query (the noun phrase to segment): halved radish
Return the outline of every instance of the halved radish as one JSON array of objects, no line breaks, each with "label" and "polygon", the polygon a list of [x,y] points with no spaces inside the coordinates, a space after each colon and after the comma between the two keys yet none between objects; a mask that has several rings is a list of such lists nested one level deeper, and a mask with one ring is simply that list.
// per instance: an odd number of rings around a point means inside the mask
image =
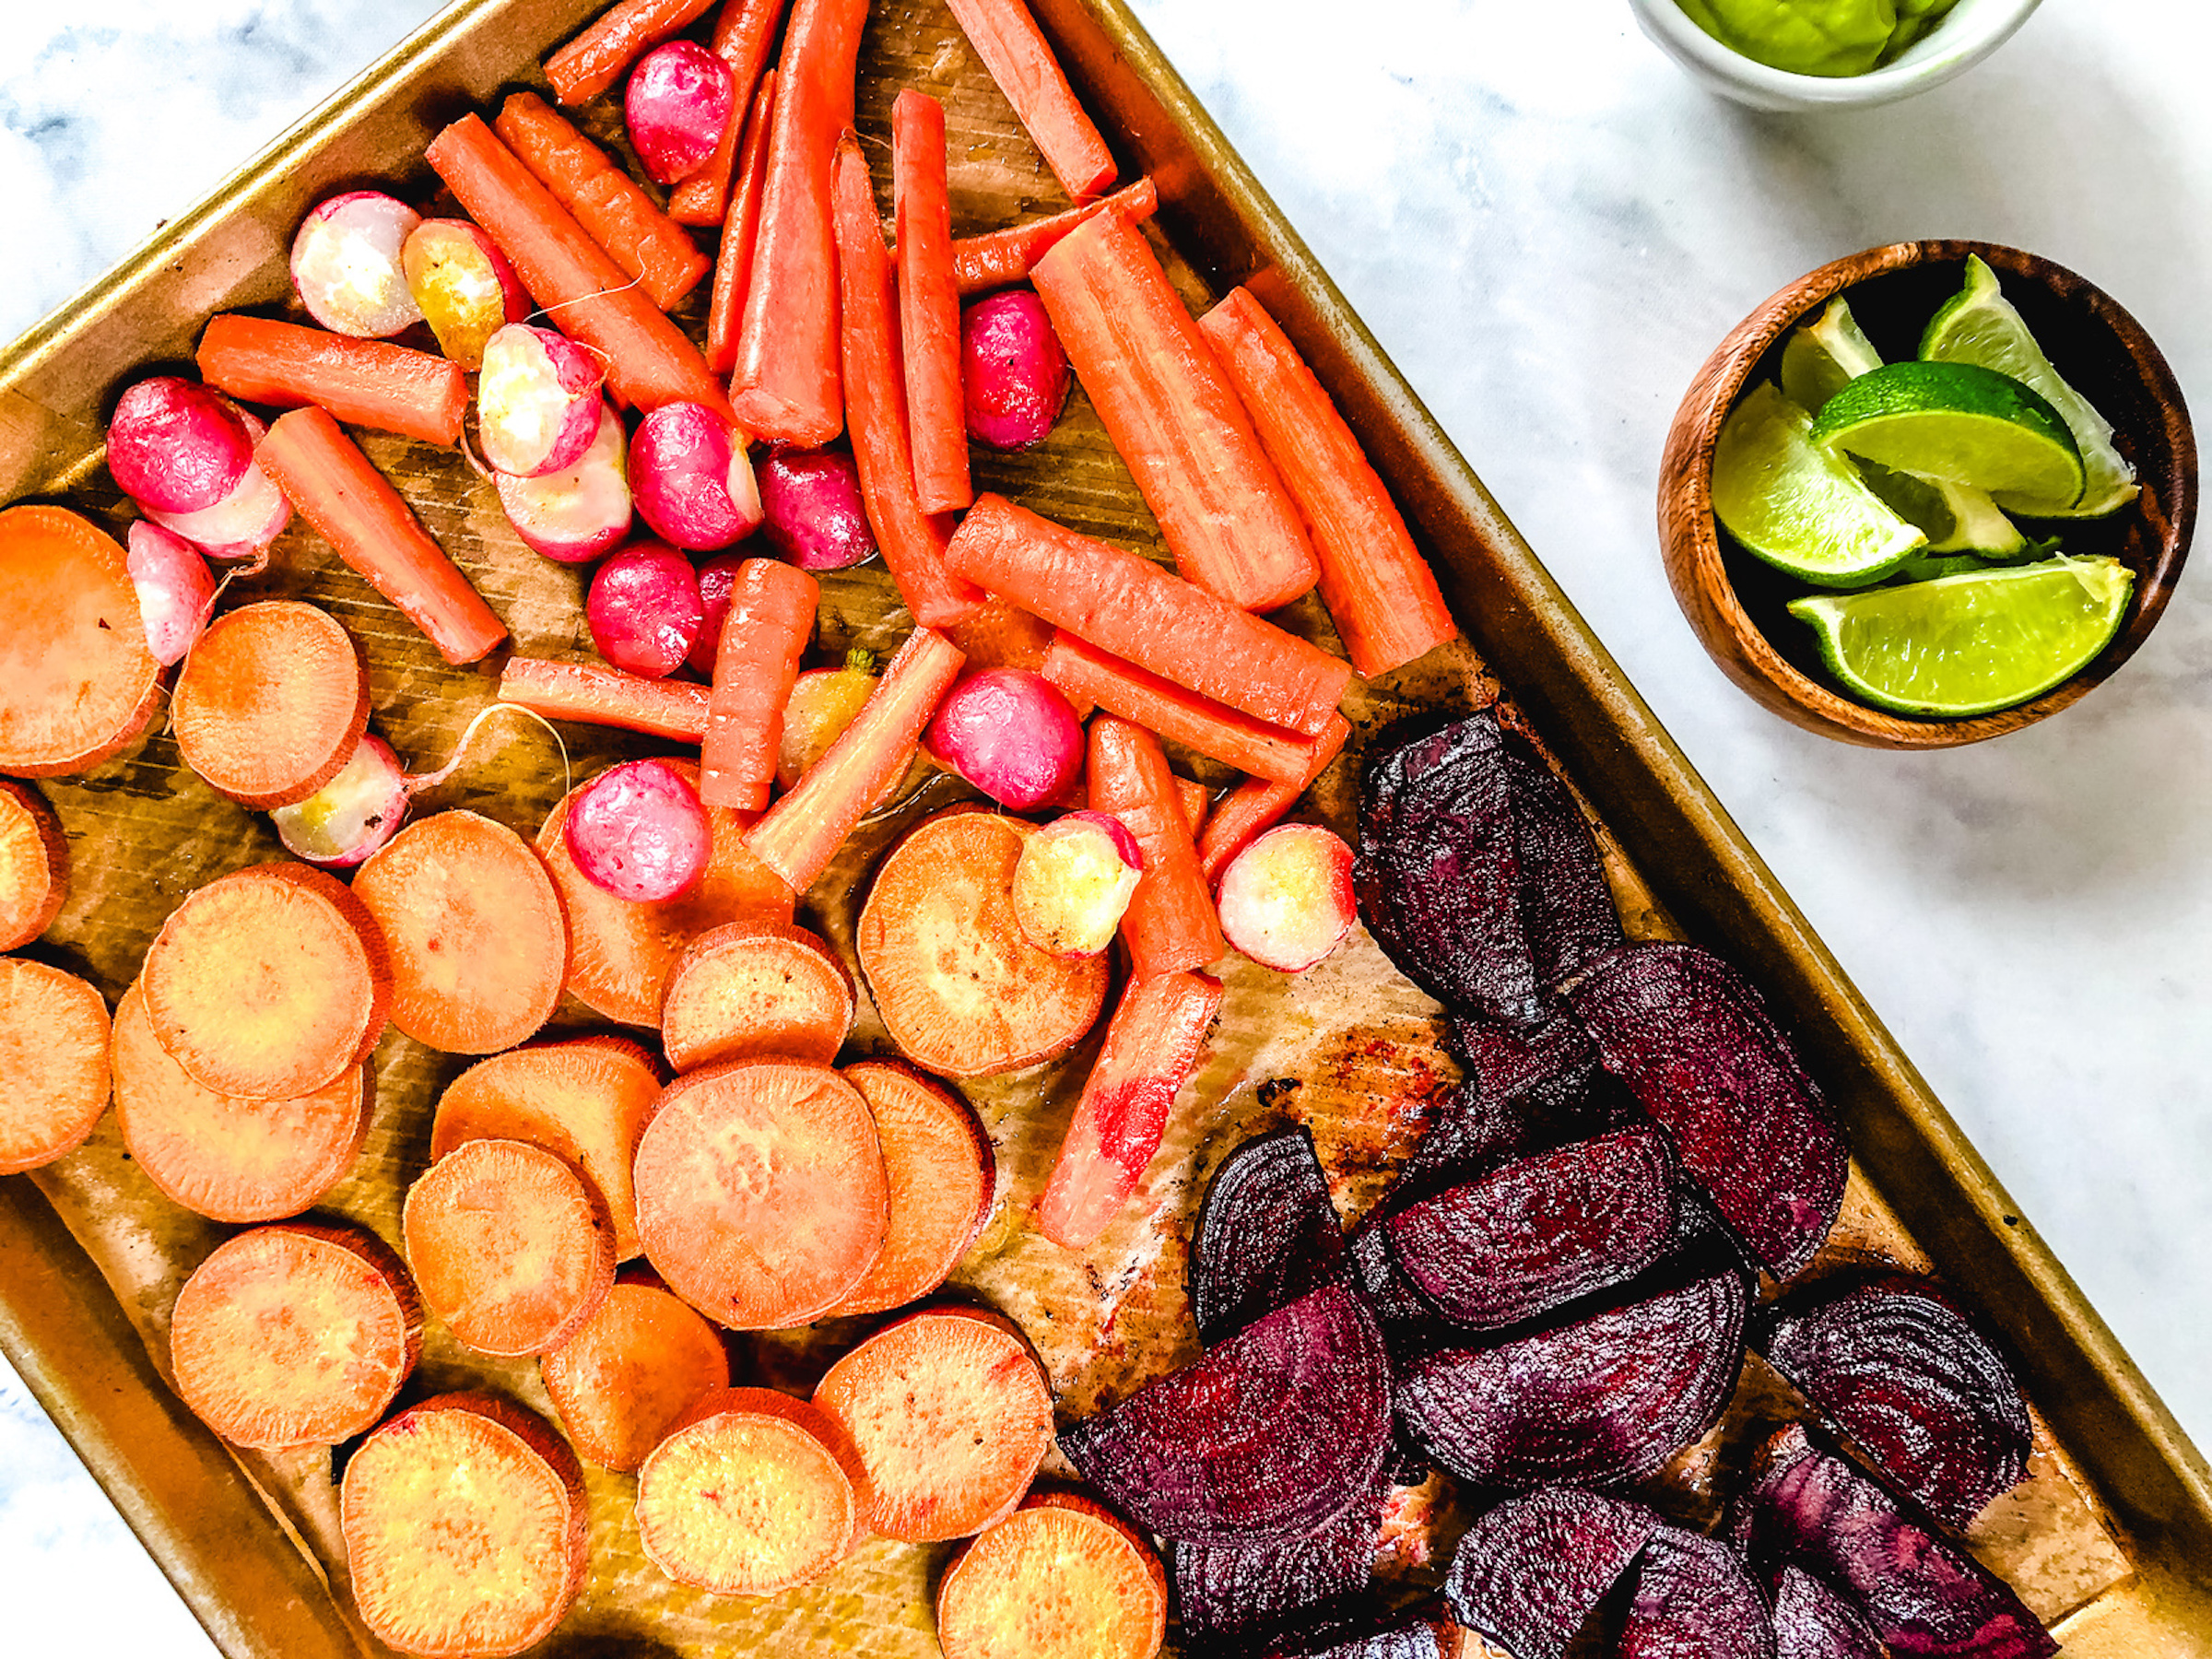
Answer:
[{"label": "halved radish", "polygon": [[41,795],[29,784],[0,778],[0,952],[14,950],[41,935],[60,912],[67,894],[69,864],[66,840],[58,818]]},{"label": "halved radish", "polygon": [[855,1012],[855,988],[841,960],[820,938],[806,930],[765,922],[740,922],[712,930],[691,942],[670,976],[660,1024],[670,1066],[682,1073],[724,1061],[773,1056],[827,1065],[834,1060],[851,1029]]},{"label": "halved radish", "polygon": [[369,708],[368,669],[350,634],[326,612],[302,602],[279,600],[253,604],[221,616],[201,637],[179,675],[172,697],[171,723],[180,757],[217,791],[250,808],[267,809],[304,801],[331,781],[352,758],[366,728]]},{"label": "halved radish", "polygon": [[640,59],[627,84],[624,98],[625,125],[648,175],[662,185],[672,185],[698,172],[710,160],[735,117],[736,87],[731,67],[718,55],[695,41],[677,40],[656,47]]},{"label": "halved radish", "polygon": [[471,372],[480,368],[487,341],[502,324],[522,322],[533,310],[527,292],[504,253],[483,229],[466,219],[441,218],[424,220],[407,235],[401,251],[401,267],[409,290],[446,357]]},{"label": "halved radish", "polygon": [[84,771],[126,747],[142,732],[157,703],[160,666],[149,649],[124,550],[84,518],[65,509],[32,504],[0,511],[0,771],[29,777]]},{"label": "halved radish", "polygon": [[22,957],[0,957],[0,1074],[8,1083],[0,1092],[0,1175],[18,1173],[50,1162],[80,1146],[97,1124],[110,1097],[109,1015],[103,997],[91,984],[62,971]]},{"label": "halved radish", "polygon": [[700,404],[678,402],[663,405],[645,415],[632,442],[629,460],[637,511],[657,535],[674,546],[697,551],[715,551],[754,532],[763,520],[759,496],[744,439],[723,416]]},{"label": "halved radish", "polygon": [[1025,938],[1038,948],[1064,957],[1091,957],[1103,952],[1112,943],[1145,866],[1141,847],[1128,829],[1111,814],[1081,810],[1064,815],[1029,836],[1019,856],[1014,876],[1013,900],[1016,918]]},{"label": "halved radish", "polygon": [[406,820],[412,798],[396,755],[382,738],[365,733],[346,765],[311,797],[270,811],[271,822],[287,850],[302,860],[329,868],[346,868],[358,865],[388,842]]},{"label": "halved radish", "polygon": [[[252,559],[263,554],[288,524],[292,512],[289,500],[256,460],[248,465],[230,492],[210,507],[182,513],[146,504],[145,510],[150,521],[187,541],[207,558],[226,559]],[[252,411],[239,410],[253,444],[258,448],[268,429]]]},{"label": "halved radish", "polygon": [[632,522],[632,498],[628,477],[623,424],[611,406],[602,403],[595,435],[581,458],[569,468],[539,477],[520,477],[496,472],[493,480],[505,515],[524,543],[543,556],[562,562],[586,562],[622,541]]},{"label": "halved radish", "polygon": [[618,899],[656,903],[679,897],[699,881],[712,854],[712,831],[695,784],[666,761],[655,759],[624,762],[599,774],[576,793],[562,831],[570,859],[585,878]]},{"label": "halved radish", "polygon": [[356,191],[327,198],[312,209],[295,237],[290,254],[290,274],[303,304],[318,324],[337,333],[362,337],[389,337],[423,319],[404,275],[402,256],[406,241],[421,222],[421,216],[394,198],[378,192]]},{"label": "halved radish", "polygon": [[1332,953],[1347,935],[1357,914],[1351,847],[1332,831],[1319,825],[1299,824],[1275,827],[1251,842],[1225,869],[1218,889],[1218,905],[1223,935],[1232,946],[1261,965],[1287,972],[1301,972]]},{"label": "halved radish", "polygon": [[132,523],[127,533],[127,567],[137,597],[148,648],[161,665],[171,665],[183,658],[205,629],[215,602],[217,587],[201,553],[185,539],[147,519]]},{"label": "halved radish", "polygon": [[697,1312],[647,1276],[642,1280],[620,1279],[575,1336],[540,1357],[541,1375],[570,1440],[585,1461],[618,1472],[634,1472],[702,1397],[729,1386],[730,1365],[720,1334]]},{"label": "halved radish", "polygon": [[118,487],[145,508],[191,513],[214,507],[233,491],[252,465],[254,441],[238,406],[212,388],[174,376],[155,376],[136,382],[123,394],[110,420],[107,459],[109,471]]},{"label": "halved radish", "polygon": [[996,1199],[996,1164],[989,1132],[966,1100],[907,1065],[893,1062],[863,1062],[842,1072],[866,1100],[877,1131],[886,1170],[889,1208],[886,1241],[877,1263],[830,1314],[846,1317],[903,1306],[937,1288],[983,1230]]},{"label": "halved radish", "polygon": [[559,472],[580,464],[599,430],[604,373],[599,360],[579,345],[549,328],[512,322],[495,331],[485,345],[477,389],[477,438],[484,460],[498,472],[527,478]]}]

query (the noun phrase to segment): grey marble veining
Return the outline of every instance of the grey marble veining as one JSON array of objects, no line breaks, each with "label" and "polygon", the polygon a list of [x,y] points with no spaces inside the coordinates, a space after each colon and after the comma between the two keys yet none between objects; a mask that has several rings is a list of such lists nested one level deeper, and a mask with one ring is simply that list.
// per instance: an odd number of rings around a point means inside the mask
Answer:
[{"label": "grey marble veining", "polygon": [[[1712,345],[1765,294],[1836,254],[1896,238],[1958,234],[2014,242],[2073,265],[2123,301],[2157,337],[2200,410],[2211,409],[2212,114],[2187,0],[2046,4],[2015,40],[1955,84],[1885,111],[1816,117],[1757,115],[1707,98],[1641,36],[1619,0],[1383,0],[1351,10],[1318,0],[1135,0],[1136,9],[1994,1168],[2200,1444],[2212,1436],[2212,587],[2191,574],[2150,641],[2115,680],[2056,720],[1996,743],[1931,756],[1863,752],[1797,732],[1747,702],[1706,659],[1668,596],[1653,529],[1657,458],[1676,401]],[[13,28],[0,46],[0,335],[13,335],[101,271],[427,15],[424,0],[85,1]],[[0,1381],[0,1600],[60,1652],[184,1653],[174,1606],[112,1594],[110,1560],[139,1556],[118,1526],[93,1539],[98,1498],[23,1401]]]}]

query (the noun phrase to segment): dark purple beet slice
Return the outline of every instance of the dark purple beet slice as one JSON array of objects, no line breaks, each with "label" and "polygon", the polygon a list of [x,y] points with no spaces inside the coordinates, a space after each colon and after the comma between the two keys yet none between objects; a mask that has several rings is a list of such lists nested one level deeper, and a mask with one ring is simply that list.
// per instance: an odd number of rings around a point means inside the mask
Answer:
[{"label": "dark purple beet slice", "polygon": [[1607,1286],[1623,1283],[1653,1264],[1675,1241],[1674,1159],[1661,1134],[1646,1126],[1618,1132],[1501,1165],[1488,1174],[1400,1209],[1382,1224],[1397,1268],[1411,1287],[1445,1318],[1474,1331],[1506,1327]]},{"label": "dark purple beet slice", "polygon": [[1364,1498],[1343,1515],[1310,1535],[1265,1545],[1230,1546],[1172,1543],[1170,1563],[1180,1621],[1187,1636],[1229,1639],[1243,1644],[1284,1635],[1293,1628],[1338,1614],[1352,1621],[1350,1608],[1369,1584],[1388,1480],[1379,1475]]},{"label": "dark purple beet slice", "polygon": [[1668,942],[1630,946],[1595,963],[1569,992],[1571,1007],[1595,1038],[1606,1066],[1625,1081],[1647,1112],[1668,1130],[1686,1168],[1706,1187],[1724,1219],[1775,1277],[1786,1278],[1806,1265],[1838,1214],[1847,1171],[1848,1150],[1818,1091],[1753,988],[1724,962],[1696,947]]},{"label": "dark purple beet slice", "polygon": [[1855,1608],[1821,1582],[1793,1567],[1783,1566],[1776,1577],[1773,1618],[1778,1659],[1884,1659],[1881,1643]]},{"label": "dark purple beet slice", "polygon": [[1447,1646],[1451,1635],[1433,1620],[1417,1616],[1393,1616],[1372,1608],[1352,1618],[1333,1618],[1317,1629],[1258,1648],[1254,1659],[1444,1659],[1445,1653],[1457,1652],[1456,1645]]},{"label": "dark purple beet slice", "polygon": [[1454,1042],[1468,1073],[1464,1082],[1444,1099],[1398,1178],[1394,1194],[1425,1194],[1483,1172],[1506,1159],[1596,1134],[1642,1115],[1619,1083],[1604,1073],[1594,1043],[1573,1020],[1559,1015],[1542,1026],[1528,1028],[1465,1018],[1454,1020]]},{"label": "dark purple beet slice", "polygon": [[1372,1213],[1350,1237],[1347,1245],[1353,1277],[1371,1311],[1375,1313],[1394,1347],[1403,1338],[1415,1344],[1424,1340],[1436,1324],[1433,1311],[1402,1277],[1384,1236],[1382,1213]]},{"label": "dark purple beet slice", "polygon": [[1200,1208],[1190,1271],[1190,1299],[1201,1342],[1211,1347],[1261,1316],[1320,1286],[1335,1270],[1344,1252],[1342,1230],[1308,1128],[1295,1125],[1247,1141],[1218,1167]]},{"label": "dark purple beet slice", "polygon": [[1445,1598],[1458,1622],[1504,1647],[1517,1659],[1559,1659],[1599,1604],[1628,1571],[1661,1522],[1643,1506],[1571,1488],[1554,1487],[1513,1498],[1477,1517],[1460,1542],[1445,1581]]},{"label": "dark purple beet slice", "polygon": [[1198,1543],[1250,1543],[1298,1537],[1331,1524],[1371,1487],[1391,1439],[1391,1383],[1387,1355],[1374,1316],[1353,1288],[1336,1282],[1266,1315],[1196,1360],[1060,1434],[1059,1444],[1076,1469],[1132,1519],[1161,1537]]},{"label": "dark purple beet slice", "polygon": [[1960,1312],[1924,1279],[1889,1276],[1844,1289],[1791,1300],[1770,1323],[1760,1347],[1771,1364],[1816,1405],[1883,1476],[1945,1525],[1961,1531],[1995,1498],[2022,1480],[2033,1435],[2026,1402],[2008,1366]]},{"label": "dark purple beet slice", "polygon": [[1536,1023],[1547,990],[1621,942],[1618,922],[1587,824],[1571,795],[1527,743],[1486,712],[1385,752],[1371,764],[1366,778],[1355,882],[1361,915],[1384,951],[1411,980],[1451,1006],[1509,1022]]},{"label": "dark purple beet slice", "polygon": [[1716,1422],[1743,1364],[1747,1291],[1742,1276],[1730,1267],[1634,1302],[1490,1347],[1443,1348],[1406,1360],[1398,1382],[1397,1410],[1415,1440],[1446,1472],[1481,1485],[1523,1486],[1559,1482],[1613,1486],[1646,1476]]},{"label": "dark purple beet slice", "polygon": [[2046,1659],[2058,1646],[2010,1588],[1886,1489],[1833,1453],[1819,1449],[1801,1424],[1780,1431],[1765,1447],[1747,1501],[1750,1554],[1756,1561],[1797,1564],[1849,1596],[1896,1659]]},{"label": "dark purple beet slice", "polygon": [[1769,1609],[1741,1557],[1722,1542],[1665,1525],[1653,1535],[1639,1567],[1634,1593],[1615,1647],[1616,1659],[1775,1659],[1776,1641]]}]

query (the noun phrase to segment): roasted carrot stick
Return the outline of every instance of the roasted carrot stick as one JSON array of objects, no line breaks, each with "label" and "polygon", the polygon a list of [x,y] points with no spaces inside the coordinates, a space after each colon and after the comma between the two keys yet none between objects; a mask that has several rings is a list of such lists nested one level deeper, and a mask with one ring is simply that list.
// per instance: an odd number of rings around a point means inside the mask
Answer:
[{"label": "roasted carrot stick", "polygon": [[897,288],[913,477],[922,511],[935,514],[963,509],[972,502],[960,369],[959,302],[951,267],[950,218],[943,107],[927,95],[911,88],[900,93],[893,106],[893,153]]},{"label": "roasted carrot stick", "polygon": [[1298,509],[1283,488],[1241,404],[1139,229],[1117,214],[1100,214],[1077,227],[1038,261],[1031,277],[1080,381],[1153,512],[1182,575],[1243,609],[1265,612],[1284,606],[1313,587],[1319,569]]},{"label": "roasted carrot stick", "polygon": [[1403,518],[1324,388],[1259,301],[1240,286],[1199,319],[1199,325],[1250,415],[1264,447],[1305,518],[1320,564],[1319,590],[1357,670],[1368,677],[1391,671],[1459,634],[1432,571],[1413,543]]},{"label": "roasted carrot stick", "polygon": [[606,91],[629,66],[648,49],[677,33],[704,13],[713,0],[623,0],[590,28],[547,58],[544,69],[561,104],[574,106]]},{"label": "roasted carrot stick", "polygon": [[359,338],[268,319],[225,313],[209,320],[195,359],[204,382],[246,401],[286,406],[318,405],[343,421],[446,446],[458,442],[468,395],[465,375],[458,362],[380,340]]},{"label": "roasted carrot stick", "polygon": [[840,367],[837,251],[831,226],[831,183],[839,136],[853,123],[856,59],[867,0],[796,0],[785,33],[771,131],[767,184],[762,199],[730,394],[738,423],[757,436],[814,448],[829,443],[845,424]]},{"label": "roasted carrot stick", "polygon": [[735,364],[738,335],[766,182],[770,135],[775,99],[776,72],[770,68],[763,75],[746,124],[727,211],[724,217],[709,310],[706,362],[712,372],[726,375]]},{"label": "roasted carrot stick", "polygon": [[619,166],[535,93],[521,90],[506,99],[493,124],[499,136],[625,273],[634,278],[663,312],[673,308],[712,267],[679,223],[664,214]]},{"label": "roasted carrot stick", "polygon": [[747,846],[796,892],[805,892],[826,867],[849,833],[910,762],[918,738],[965,661],[962,653],[940,633],[918,626],[900,648],[858,715],[818,762],[746,834]]},{"label": "roasted carrot stick", "polygon": [[1323,731],[1352,676],[1349,665],[1127,551],[1058,525],[989,492],[967,513],[947,553],[952,571],[1095,646],[1184,688],[1265,721],[1311,736]]},{"label": "roasted carrot stick", "polygon": [[1067,194],[1077,201],[1093,196],[1113,182],[1116,170],[1111,152],[1072,90],[1051,49],[1022,0],[951,0],[952,13]]},{"label": "roasted carrot stick", "polygon": [[1038,260],[1077,226],[1101,212],[1116,212],[1135,223],[1152,217],[1158,206],[1158,190],[1147,175],[1100,200],[1058,215],[988,233],[957,240],[951,244],[955,277],[962,299],[1028,279]]},{"label": "roasted carrot stick", "polygon": [[757,812],[768,806],[782,743],[783,712],[816,621],[820,585],[809,574],[777,559],[747,559],[735,572],[717,653],[707,729],[702,740],[700,799],[708,805]]},{"label": "roasted carrot stick", "polygon": [[448,126],[431,145],[426,158],[464,206],[506,254],[533,297],[563,332],[602,354],[609,388],[620,401],[646,411],[675,401],[699,402],[728,418],[731,407],[722,387],[681,328],[664,315],[479,118],[472,114]]},{"label": "roasted carrot stick", "polygon": [[947,573],[944,560],[950,522],[925,514],[917,494],[909,436],[907,403],[898,348],[898,317],[891,262],[885,247],[869,175],[855,138],[848,133],[838,149],[834,209],[841,300],[841,349],[853,453],[868,518],[900,595],[918,623],[934,628],[958,624],[982,606],[982,593]]},{"label": "roasted carrot stick", "polygon": [[1111,714],[1095,716],[1088,728],[1087,779],[1090,808],[1117,816],[1136,838],[1145,856],[1143,872],[1121,924],[1135,975],[1139,978],[1206,966],[1227,950],[1210,894],[1198,870],[1193,840],[1172,774],[1156,736],[1142,727]]},{"label": "roasted carrot stick", "polygon": [[597,665],[511,656],[501,672],[499,700],[517,704],[547,718],[612,726],[677,740],[700,741],[708,724],[710,692],[706,687],[674,680],[643,678]]},{"label": "roasted carrot stick", "polygon": [[451,664],[477,662],[506,638],[506,629],[463,573],[419,524],[404,500],[325,410],[310,406],[278,417],[256,451],[256,459],[299,511],[350,565],[418,627]]},{"label": "roasted carrot stick", "polygon": [[701,227],[722,226],[726,215],[746,114],[763,75],[777,24],[781,19],[787,0],[725,0],[708,45],[731,68],[735,92],[732,123],[706,166],[670,191],[669,217],[680,225]]},{"label": "roasted carrot stick", "polygon": [[1238,853],[1287,813],[1341,749],[1349,734],[1349,724],[1340,716],[1333,716],[1327,729],[1312,742],[1309,771],[1298,781],[1277,782],[1262,777],[1248,778],[1214,807],[1196,841],[1201,871],[1210,888]]}]

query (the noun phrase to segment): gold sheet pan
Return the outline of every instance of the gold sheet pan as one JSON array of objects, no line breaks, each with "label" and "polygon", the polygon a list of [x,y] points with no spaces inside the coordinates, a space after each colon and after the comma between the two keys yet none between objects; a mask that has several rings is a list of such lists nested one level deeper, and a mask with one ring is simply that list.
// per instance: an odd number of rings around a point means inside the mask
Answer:
[{"label": "gold sheet pan", "polygon": [[[1591,806],[1631,933],[1693,936],[1739,962],[1778,1007],[1852,1133],[1854,1182],[1828,1265],[1878,1256],[1935,1266],[1971,1299],[2020,1356],[2041,1427],[2030,1486],[1979,1522],[1973,1541],[2083,1654],[2212,1653],[2212,1473],[1264,193],[1118,0],[1033,0],[1077,88],[1125,166],[1157,180],[1172,274],[1190,300],[1248,281],[1310,359],[1394,491],[1469,637],[1357,695],[1352,748],[1316,789],[1315,814],[1348,831],[1360,751],[1401,713],[1506,699]],[[131,1165],[109,1124],[85,1149],[34,1177],[0,1178],[0,1344],[228,1655],[292,1659],[379,1652],[349,1614],[324,1455],[232,1455],[185,1413],[163,1381],[169,1301],[223,1230],[169,1206]],[[1231,967],[1221,1031],[1130,1212],[1079,1258],[1047,1246],[1025,1224],[1091,1052],[969,1090],[994,1130],[1004,1178],[999,1216],[954,1283],[1017,1316],[1041,1348],[1067,1420],[1193,1353],[1181,1286],[1193,1208],[1210,1168],[1246,1134],[1296,1117],[1310,1123],[1349,1209],[1370,1201],[1451,1078],[1436,1010],[1358,933],[1349,949],[1301,981]],[[379,182],[427,203],[423,145],[449,119],[535,76],[537,59],[597,9],[596,0],[462,0],[0,359],[0,500],[58,499],[119,529],[127,513],[101,468],[101,421],[129,378],[187,361],[206,314],[286,303],[285,250],[305,207],[336,187]],[[947,1549],[871,1544],[818,1586],[766,1603],[720,1602],[671,1585],[639,1557],[623,1478],[593,1472],[594,1576],[548,1652],[562,1653],[935,1653],[927,1605]],[[75,888],[41,953],[119,995],[167,911],[194,885],[278,851],[265,822],[222,802],[181,766],[159,722],[145,742],[86,777],[46,783],[71,839]],[[957,228],[983,229],[1062,205],[1016,123],[936,0],[877,3],[863,52],[860,125],[880,139],[897,88],[920,84],[947,104]],[[311,596],[351,628],[370,658],[377,728],[422,769],[442,758],[493,689],[490,669],[451,669],[302,526],[292,529],[252,594]],[[587,653],[575,573],[524,551],[458,455],[372,437],[368,448],[534,654]],[[1081,396],[1043,451],[979,465],[979,480],[1074,526],[1157,553],[1157,530]],[[323,1206],[394,1236],[398,1194],[425,1163],[430,1107],[461,1064],[392,1035],[377,1053],[379,1114],[359,1166]],[[530,834],[560,792],[561,761],[539,735],[500,726],[426,807],[466,804]],[[805,901],[810,922],[850,958],[856,898],[875,856],[908,822],[959,794],[942,779],[868,826]],[[1755,1367],[1726,1423],[1653,1488],[1675,1513],[1700,1520],[1769,1403]],[[824,647],[892,642],[905,624],[882,574],[858,571],[825,583]],[[1408,1597],[1430,1586],[1457,1515],[1447,1490],[1411,1494],[1391,1581]],[[414,1393],[484,1380],[545,1408],[534,1367],[472,1358],[434,1330]],[[853,1330],[740,1345],[753,1379],[803,1387]],[[650,742],[571,732],[577,773]],[[1309,599],[1291,624],[1326,641],[1327,619]],[[882,1030],[865,1011],[854,1048],[881,1048]]]}]

